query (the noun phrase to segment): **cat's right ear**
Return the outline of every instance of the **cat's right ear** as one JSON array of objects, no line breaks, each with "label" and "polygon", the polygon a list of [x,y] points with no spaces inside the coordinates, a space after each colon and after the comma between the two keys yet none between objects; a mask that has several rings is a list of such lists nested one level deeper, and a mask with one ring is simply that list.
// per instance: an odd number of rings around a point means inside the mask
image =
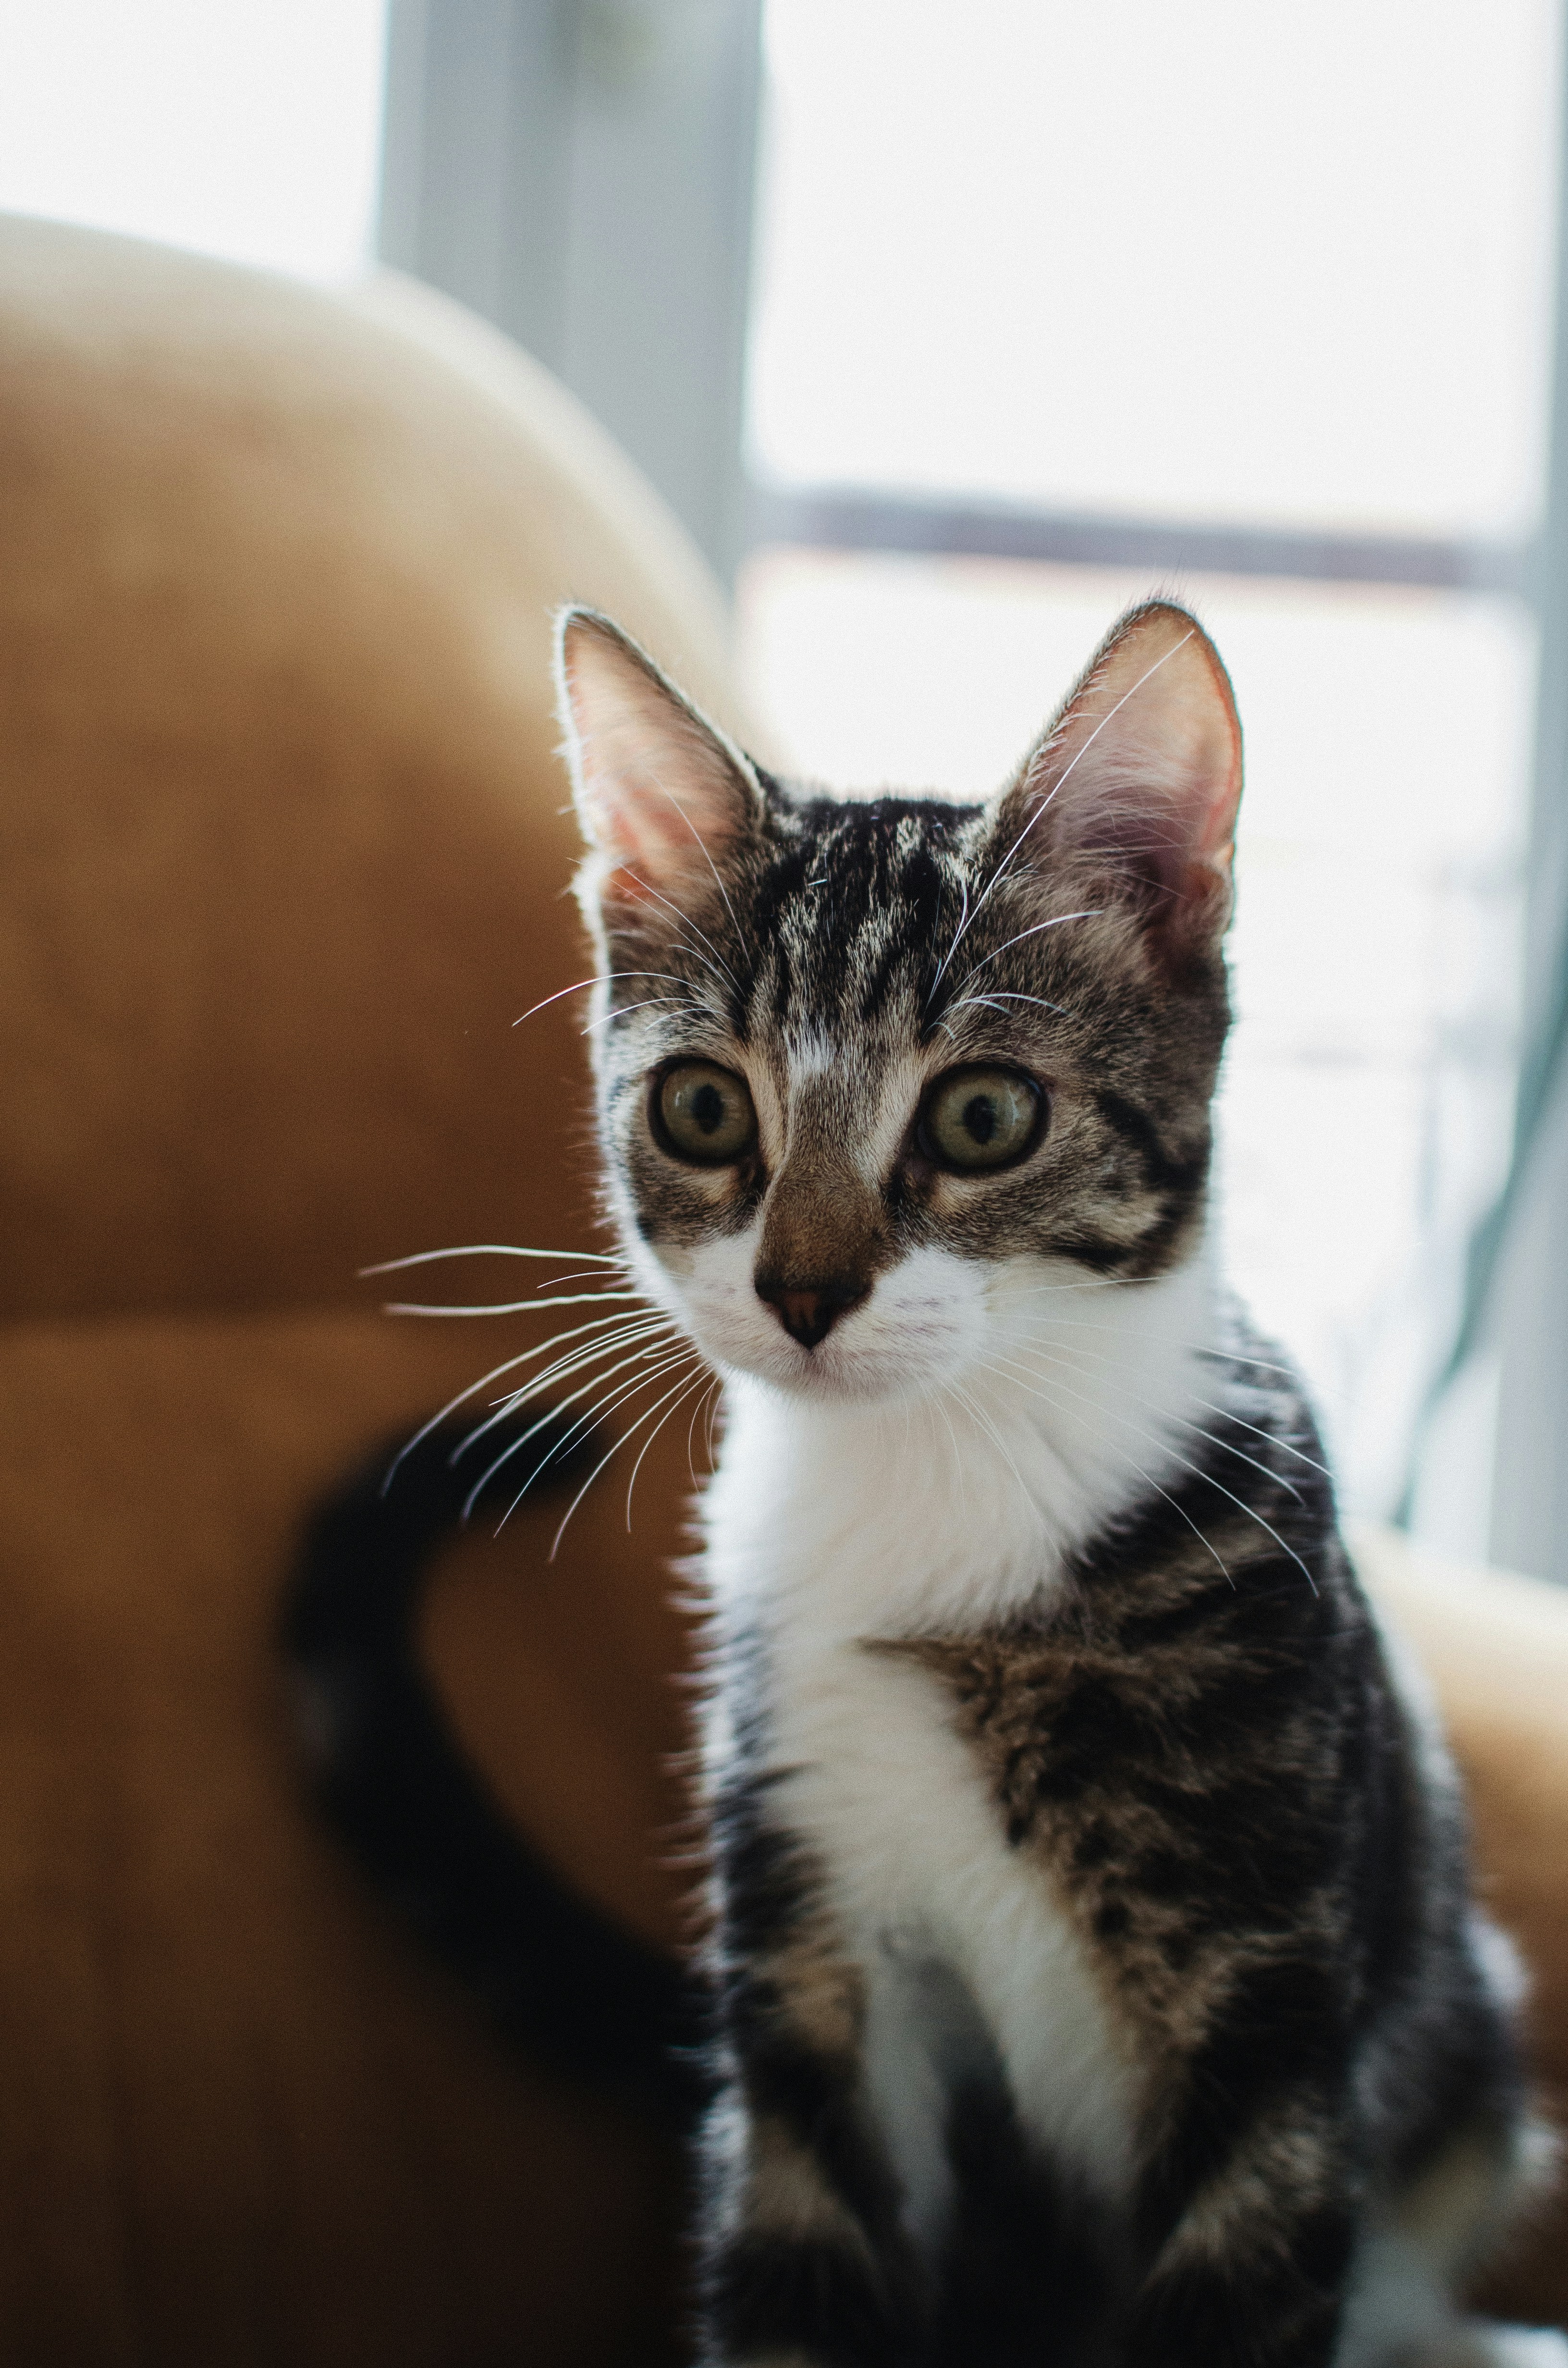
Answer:
[{"label": "cat's right ear", "polygon": [[1228,677],[1211,641],[1188,610],[1157,598],[1131,610],[1115,627],[995,811],[1004,863],[1050,867],[1065,856],[1098,868],[1108,892],[1134,899],[1151,934],[1175,954],[1217,944],[1230,916],[1233,848],[1243,773],[1241,732]]},{"label": "cat's right ear", "polygon": [[569,607],[558,620],[556,670],[559,704],[578,814],[591,852],[577,886],[591,919],[597,906],[608,926],[649,921],[712,890],[739,843],[759,832],[764,812],[761,790],[748,758],[668,681],[650,657],[607,617],[585,607]]}]

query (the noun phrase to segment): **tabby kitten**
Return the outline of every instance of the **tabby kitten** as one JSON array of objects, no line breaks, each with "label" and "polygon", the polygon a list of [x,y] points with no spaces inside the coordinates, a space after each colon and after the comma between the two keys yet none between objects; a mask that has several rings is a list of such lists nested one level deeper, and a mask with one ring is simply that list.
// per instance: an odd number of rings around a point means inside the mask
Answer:
[{"label": "tabby kitten", "polygon": [[712,1826],[719,2088],[703,2144],[703,2352],[711,2368],[877,2368],[886,2363],[1400,2368],[1568,2362],[1562,2338],[1461,2320],[1453,2292],[1526,2184],[1535,2152],[1515,2055],[1508,1952],[1470,1906],[1455,1781],[1420,1700],[1395,1672],[1348,1564],[1301,1389],[1221,1293],[1206,1224],[1211,1099],[1229,1014],[1223,958],[1242,741],[1227,677],[1206,634],[1182,609],[1153,602],[1122,619],[1012,783],[985,806],[890,796],[851,803],[773,780],[699,714],[607,619],[576,608],[562,620],[560,692],[587,857],[580,894],[601,959],[594,1037],[609,1198],[638,1279],[726,1379],[724,1447],[702,1508],[714,1658],[702,1753]]}]

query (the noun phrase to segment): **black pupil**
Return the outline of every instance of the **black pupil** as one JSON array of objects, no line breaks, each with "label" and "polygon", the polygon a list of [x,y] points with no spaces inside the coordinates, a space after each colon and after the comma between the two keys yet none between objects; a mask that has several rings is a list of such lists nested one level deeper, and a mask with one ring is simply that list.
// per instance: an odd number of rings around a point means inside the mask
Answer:
[{"label": "black pupil", "polygon": [[976,1094],[965,1104],[962,1114],[963,1125],[977,1144],[983,1146],[990,1143],[998,1130],[999,1116],[995,1101],[989,1095]]},{"label": "black pupil", "polygon": [[704,1134],[712,1134],[723,1121],[725,1115],[725,1101],[722,1091],[712,1082],[704,1082],[692,1096],[689,1104],[690,1114]]}]

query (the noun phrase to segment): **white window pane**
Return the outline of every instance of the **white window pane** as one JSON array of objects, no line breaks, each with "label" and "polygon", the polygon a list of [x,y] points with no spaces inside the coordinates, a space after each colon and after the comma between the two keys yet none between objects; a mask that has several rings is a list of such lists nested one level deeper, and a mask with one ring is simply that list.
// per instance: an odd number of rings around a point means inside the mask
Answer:
[{"label": "white window pane", "polygon": [[0,207],[132,233],[324,279],[349,275],[367,255],[377,192],[385,0],[0,0]]},{"label": "white window pane", "polygon": [[[1232,944],[1239,1016],[1221,1092],[1221,1195],[1228,1269],[1256,1315],[1302,1360],[1326,1421],[1351,1507],[1387,1512],[1399,1496],[1412,1416],[1452,1325],[1464,1234],[1505,1166],[1513,1093],[1521,858],[1535,634],[1527,610],[1508,600],[1210,580],[1184,586],[1231,666],[1246,734],[1247,776],[1239,841],[1239,906]],[[1149,588],[1142,577],[1075,568],[774,552],[755,555],[741,580],[743,645],[757,705],[799,768],[841,786],[900,785],[980,795],[1001,784],[1119,609]]]},{"label": "white window pane", "polygon": [[1555,0],[1322,0],[1312,9],[1210,0],[1199,10],[1140,0],[1097,8],[1040,7],[1037,0],[774,0],[767,19],[771,99],[752,394],[754,446],[761,466],[787,477],[986,491],[1074,507],[1466,533],[1524,531],[1540,507],[1557,82]]}]

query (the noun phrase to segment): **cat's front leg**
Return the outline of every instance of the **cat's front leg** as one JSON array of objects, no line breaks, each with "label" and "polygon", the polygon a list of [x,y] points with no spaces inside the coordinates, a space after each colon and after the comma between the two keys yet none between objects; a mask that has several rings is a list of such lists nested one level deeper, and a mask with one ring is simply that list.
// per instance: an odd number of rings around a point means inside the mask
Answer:
[{"label": "cat's front leg", "polygon": [[808,2131],[792,2111],[759,2110],[756,2095],[737,2087],[714,2106],[707,2131],[702,2294],[705,2368],[907,2368],[916,2335],[900,2263],[881,2240],[875,2214],[864,2214],[844,2185],[837,2156],[844,2133],[841,2102],[828,2101],[824,2123]]},{"label": "cat's front leg", "polygon": [[1335,2356],[1358,2221],[1357,2183],[1345,2144],[1343,2115],[1322,2092],[1282,2081],[1249,2111],[1218,2084],[1210,2089],[1199,2080],[1145,2184],[1141,2214],[1152,2265],[1134,2305],[1126,2352],[1128,2368],[1328,2368]]},{"label": "cat's front leg", "polygon": [[804,1853],[786,1838],[754,1827],[726,1867],[720,1988],[722,2090],[709,2115],[702,2160],[702,2322],[705,2368],[905,2368],[918,2351],[917,2271],[899,2227],[897,2186],[864,2105],[861,2057],[865,2009],[862,1979],[824,1912]]}]

